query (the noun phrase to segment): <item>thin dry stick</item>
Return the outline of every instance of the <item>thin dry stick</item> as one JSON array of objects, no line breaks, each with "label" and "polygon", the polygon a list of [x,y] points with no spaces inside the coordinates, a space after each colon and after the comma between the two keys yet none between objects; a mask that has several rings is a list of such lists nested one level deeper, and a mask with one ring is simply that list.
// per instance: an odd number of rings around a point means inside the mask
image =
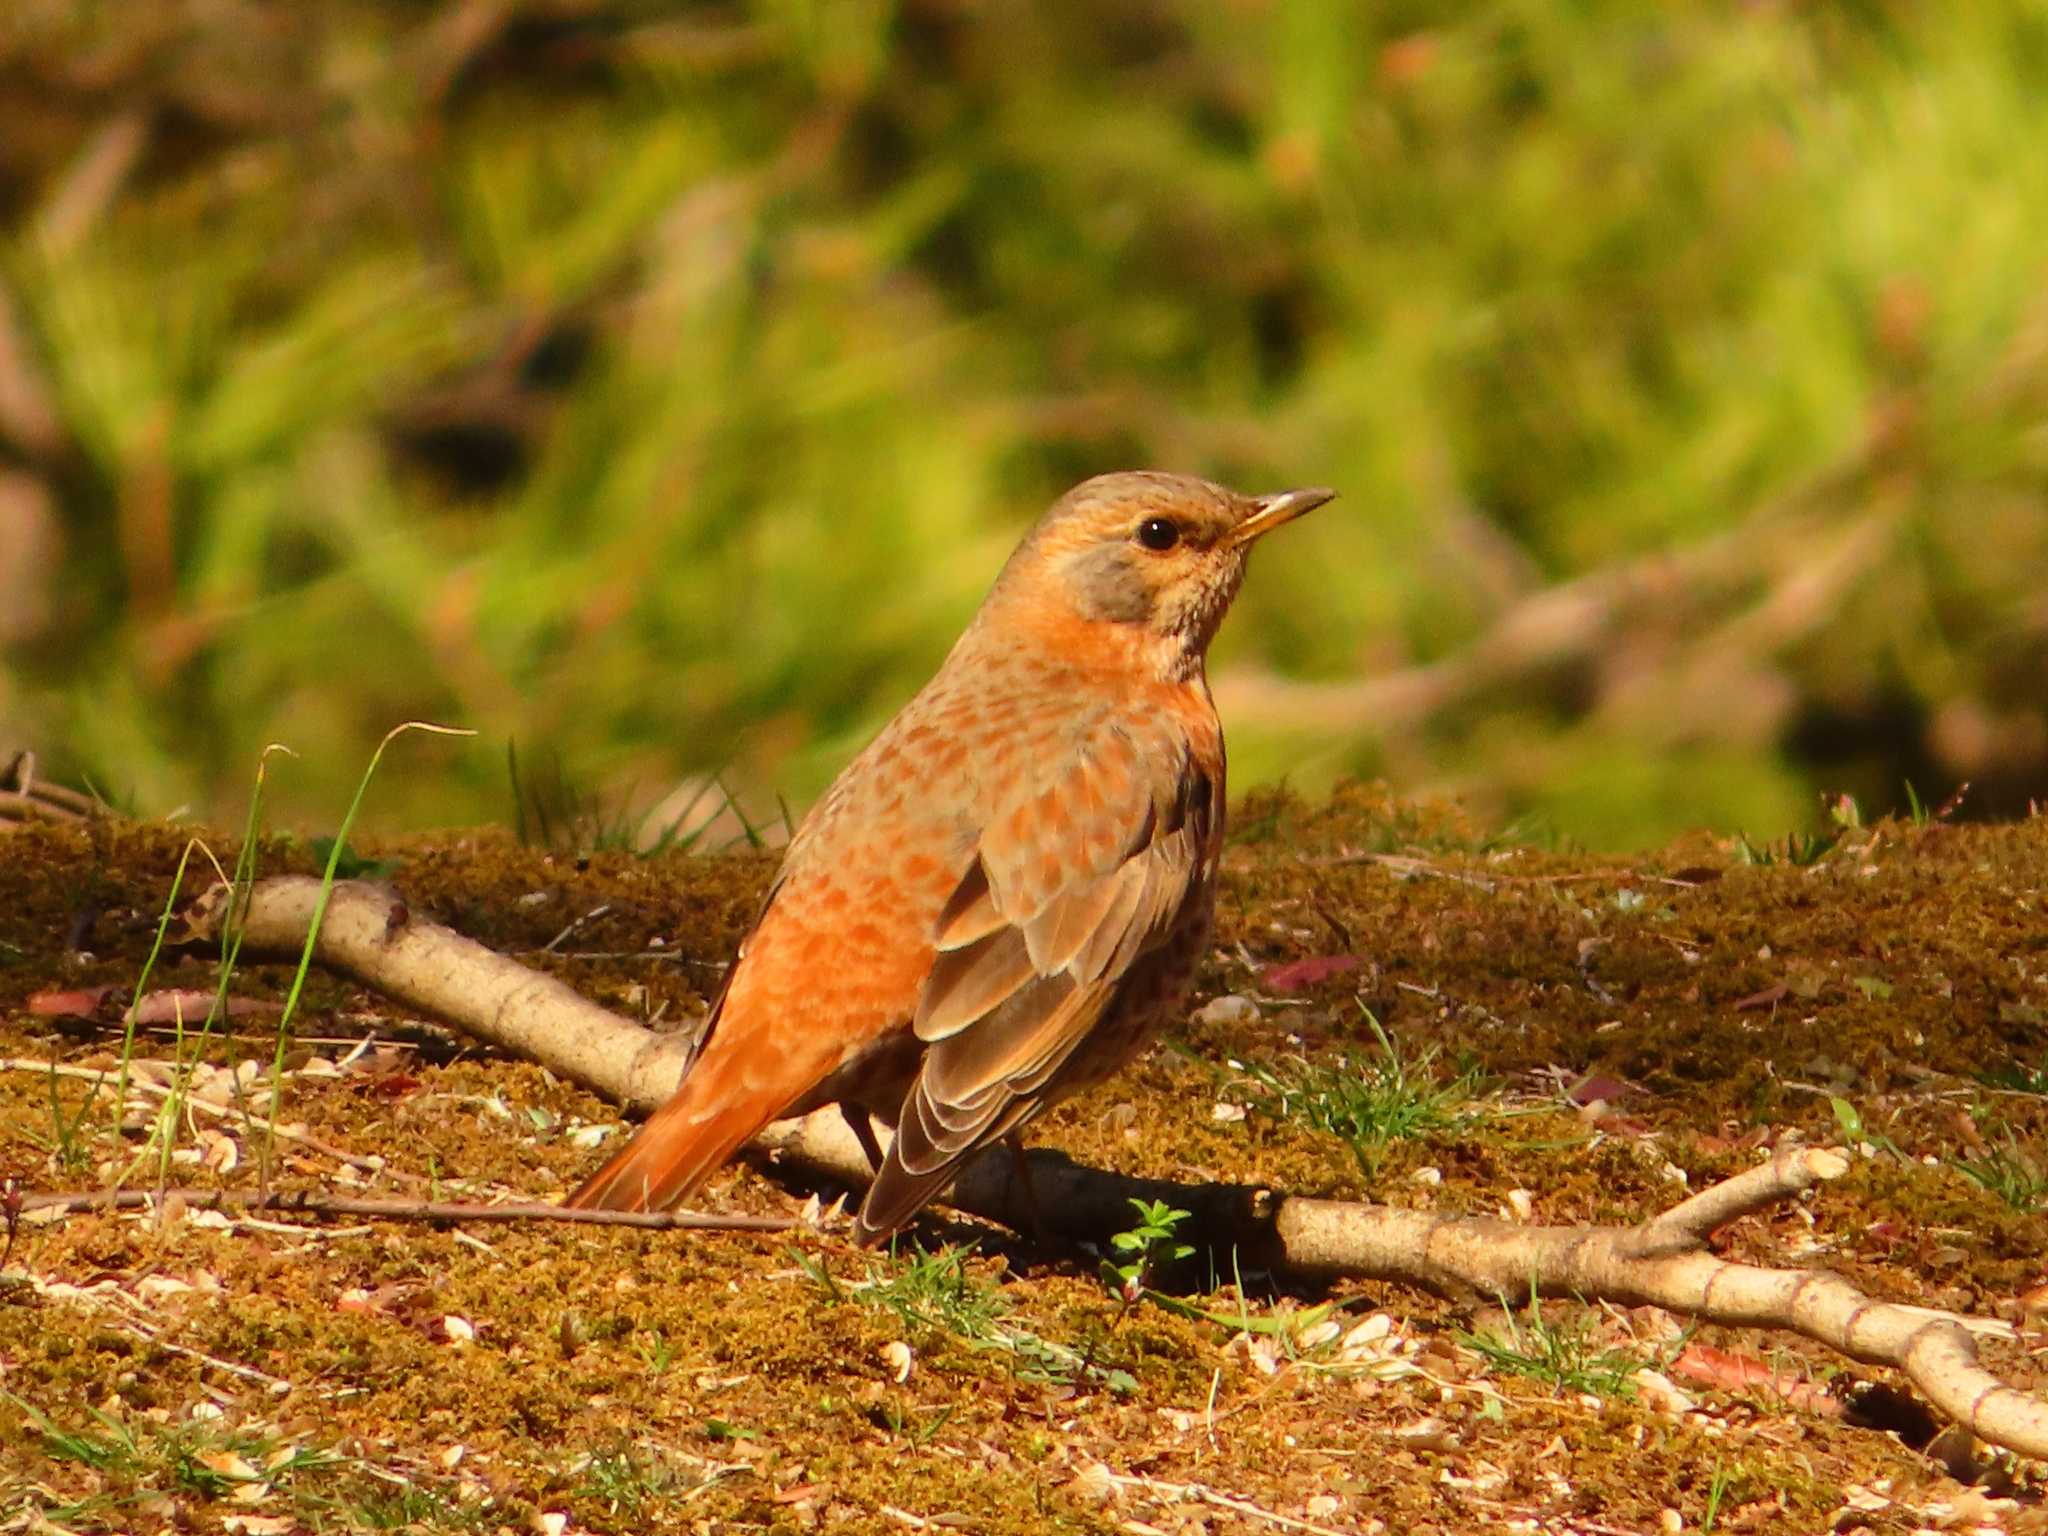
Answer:
[{"label": "thin dry stick", "polygon": [[159,1334],[137,1327],[138,1335],[147,1339],[152,1347],[193,1359],[209,1367],[262,1384],[274,1395],[283,1395],[291,1390],[292,1383],[254,1368],[221,1358],[162,1338]]},{"label": "thin dry stick", "polygon": [[1288,1530],[1310,1533],[1314,1536],[1345,1536],[1335,1528],[1280,1514],[1241,1497],[1222,1493],[1203,1484],[1174,1482],[1112,1472],[1105,1468],[1108,1483],[1117,1488],[1139,1489],[1165,1500],[1205,1503],[1256,1521]]},{"label": "thin dry stick", "polygon": [[31,1058],[0,1057],[0,1071],[22,1071],[73,1079],[111,1082],[114,1069],[108,1068],[75,1066]]},{"label": "thin dry stick", "polygon": [[[1897,1367],[1933,1402],[1987,1442],[2048,1458],[2048,1404],[2004,1384],[1980,1367],[1969,1330],[1956,1318],[1873,1300],[1829,1272],[1762,1268],[1721,1261],[1705,1249],[1713,1230],[1841,1175],[1849,1164],[1839,1151],[1787,1147],[1768,1163],[1702,1192],[1637,1227],[1550,1228],[1281,1195],[1263,1188],[1134,1180],[1090,1170],[1042,1149],[1029,1159],[1037,1220],[1056,1234],[1100,1239],[1128,1225],[1131,1199],[1165,1200],[1191,1211],[1193,1233],[1216,1250],[1237,1250],[1246,1265],[1305,1275],[1403,1281],[1448,1294],[1515,1302],[1536,1293],[1663,1307],[1711,1322],[1791,1330],[1865,1362]],[[461,937],[409,916],[396,896],[372,886],[345,882],[334,889],[317,951],[321,962],[495,1043],[521,1051],[622,1103],[646,1108],[672,1093],[684,1062],[680,1048]],[[788,1164],[858,1186],[871,1176],[869,1156],[842,1116],[829,1109],[766,1128],[753,1147]],[[244,936],[250,952],[297,953],[305,938],[318,881],[285,877],[260,882],[250,891]],[[1027,1230],[1031,1218],[1007,1157],[999,1148],[968,1165],[947,1198],[954,1207]],[[215,937],[226,895],[216,890],[203,899],[196,933]]]},{"label": "thin dry stick", "polygon": [[[364,1174],[381,1174],[409,1182],[425,1182],[416,1176],[388,1168],[382,1158],[355,1155],[291,1126],[279,1125],[271,1129],[266,1122],[255,1121],[241,1106],[216,1103],[184,1092],[180,1105],[188,1114],[194,1111],[225,1120],[238,1121],[244,1130],[269,1130],[280,1139],[289,1140]],[[0,1058],[0,1071],[28,1071],[75,1079],[109,1082],[114,1069],[78,1067],[25,1058]],[[128,1089],[168,1098],[179,1093],[174,1087],[131,1074]]]},{"label": "thin dry stick", "polygon": [[21,750],[0,771],[0,829],[13,822],[42,821],[79,822],[102,813],[103,807],[91,797],[38,778],[34,754]]},{"label": "thin dry stick", "polygon": [[574,1209],[543,1202],[469,1203],[338,1196],[316,1191],[272,1191],[176,1187],[160,1190],[128,1190],[38,1193],[20,1196],[19,1211],[25,1216],[41,1212],[72,1214],[109,1210],[163,1210],[175,1202],[186,1209],[333,1216],[359,1216],[428,1223],[555,1222],[663,1230],[670,1229],[752,1232],[790,1232],[798,1223],[786,1218],[680,1212],[627,1212]]},{"label": "thin dry stick", "polygon": [[[251,1366],[219,1357],[164,1338],[161,1324],[146,1315],[124,1317],[121,1324],[154,1347],[192,1359],[223,1372],[261,1383],[274,1394],[281,1395],[291,1389],[292,1383]],[[112,1292],[130,1311],[146,1314],[146,1305],[123,1291]]]},{"label": "thin dry stick", "polygon": [[73,1298],[87,1306],[104,1306],[121,1313],[115,1323],[156,1348],[190,1358],[210,1367],[262,1384],[276,1396],[291,1390],[292,1383],[248,1365],[226,1359],[165,1339],[161,1322],[151,1314],[148,1305],[126,1291],[116,1288],[105,1290],[95,1288],[69,1288]]}]

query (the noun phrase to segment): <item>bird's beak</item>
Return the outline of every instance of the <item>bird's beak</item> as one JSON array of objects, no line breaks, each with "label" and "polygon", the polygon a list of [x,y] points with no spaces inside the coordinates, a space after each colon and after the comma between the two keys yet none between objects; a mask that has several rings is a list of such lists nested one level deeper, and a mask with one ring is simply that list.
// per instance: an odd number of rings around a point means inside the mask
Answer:
[{"label": "bird's beak", "polygon": [[1247,544],[1276,528],[1334,499],[1338,492],[1326,487],[1306,487],[1254,498],[1252,514],[1238,525],[1230,541],[1235,545]]}]

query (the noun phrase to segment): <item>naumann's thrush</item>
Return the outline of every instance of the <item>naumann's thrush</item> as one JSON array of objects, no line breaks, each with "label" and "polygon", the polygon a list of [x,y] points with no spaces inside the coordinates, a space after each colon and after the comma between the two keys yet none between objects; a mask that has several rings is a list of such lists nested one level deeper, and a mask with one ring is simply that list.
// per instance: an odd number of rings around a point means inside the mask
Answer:
[{"label": "naumann's thrush", "polygon": [[1335,495],[1317,487],[1252,498],[1196,478],[1134,471],[1089,479],[1059,500],[1020,544],[937,674],[839,776],[798,829],[754,928],[741,944],[678,1089],[625,1147],[570,1197],[571,1206],[658,1210],[679,1203],[768,1121],[838,1102],[864,1131],[863,1111],[897,1128],[856,1219],[855,1237],[870,1243],[906,1222],[984,1145],[1017,1133],[1050,1105],[1115,1073],[1184,996],[1210,921],[1225,812],[1225,749],[1205,670],[1205,652],[1241,583],[1252,542]]}]

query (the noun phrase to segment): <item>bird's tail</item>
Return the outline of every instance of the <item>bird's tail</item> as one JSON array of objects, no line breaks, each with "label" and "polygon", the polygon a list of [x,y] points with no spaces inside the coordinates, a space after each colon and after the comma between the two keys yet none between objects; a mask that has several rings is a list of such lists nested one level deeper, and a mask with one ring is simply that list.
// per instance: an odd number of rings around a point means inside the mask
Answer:
[{"label": "bird's tail", "polygon": [[698,1061],[672,1098],[651,1116],[634,1138],[566,1199],[567,1206],[628,1211],[667,1209],[688,1197],[758,1129],[784,1109],[780,1088],[766,1093],[746,1083],[736,1061]]}]

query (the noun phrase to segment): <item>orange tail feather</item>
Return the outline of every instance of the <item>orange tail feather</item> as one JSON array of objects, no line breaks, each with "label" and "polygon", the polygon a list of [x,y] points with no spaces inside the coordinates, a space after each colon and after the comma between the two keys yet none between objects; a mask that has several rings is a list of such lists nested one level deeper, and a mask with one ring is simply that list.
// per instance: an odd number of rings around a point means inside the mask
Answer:
[{"label": "orange tail feather", "polygon": [[650,1117],[637,1134],[564,1202],[567,1206],[628,1211],[668,1209],[690,1195],[756,1131],[783,1108],[782,1097],[747,1092],[729,1080],[737,1074],[707,1072],[701,1060],[672,1098]]}]

